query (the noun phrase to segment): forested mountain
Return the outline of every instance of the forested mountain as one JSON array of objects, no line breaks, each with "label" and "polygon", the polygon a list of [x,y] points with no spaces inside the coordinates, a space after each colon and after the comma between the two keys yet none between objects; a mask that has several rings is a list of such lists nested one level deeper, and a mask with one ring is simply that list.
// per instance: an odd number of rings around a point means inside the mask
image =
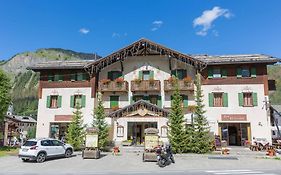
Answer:
[{"label": "forested mountain", "polygon": [[269,97],[270,97],[271,104],[276,105],[281,105],[281,65],[279,64],[275,64],[277,65],[269,66],[268,67],[268,71],[269,79],[272,79],[276,81],[276,91],[271,92]]},{"label": "forested mountain", "polygon": [[29,70],[30,71],[26,70],[27,67],[38,63],[53,60],[51,61],[58,60],[93,60],[101,58],[95,54],[83,53],[77,52],[70,50],[66,50],[58,48],[50,48],[46,49],[39,49],[34,52],[26,52],[17,54],[10,59],[6,61],[0,61],[0,68],[7,72],[11,78],[13,86],[12,91],[12,100],[14,108],[16,114],[27,115],[37,115],[37,110],[38,98],[37,98],[39,74]]}]

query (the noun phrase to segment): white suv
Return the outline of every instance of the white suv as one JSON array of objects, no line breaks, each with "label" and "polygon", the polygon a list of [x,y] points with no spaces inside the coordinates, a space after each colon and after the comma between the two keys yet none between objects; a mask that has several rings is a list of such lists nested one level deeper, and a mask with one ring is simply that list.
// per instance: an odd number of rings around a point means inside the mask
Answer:
[{"label": "white suv", "polygon": [[65,144],[58,140],[50,138],[45,138],[41,139],[31,139],[25,142],[24,144],[19,151],[19,158],[20,158],[24,161],[32,160],[36,160],[39,163],[44,162],[47,158],[54,157],[69,157],[72,155],[73,151],[73,147],[69,144]]}]

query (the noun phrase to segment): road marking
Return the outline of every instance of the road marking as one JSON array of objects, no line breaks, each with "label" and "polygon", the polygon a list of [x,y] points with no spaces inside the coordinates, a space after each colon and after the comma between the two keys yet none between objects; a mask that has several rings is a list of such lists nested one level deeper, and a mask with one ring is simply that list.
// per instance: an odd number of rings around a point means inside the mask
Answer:
[{"label": "road marking", "polygon": [[265,173],[261,171],[247,170],[213,170],[211,171],[206,171],[204,172],[209,173],[217,175],[234,175],[243,174],[247,175],[245,174],[249,174],[254,175],[252,174],[261,175],[274,175],[276,174],[271,174]]}]

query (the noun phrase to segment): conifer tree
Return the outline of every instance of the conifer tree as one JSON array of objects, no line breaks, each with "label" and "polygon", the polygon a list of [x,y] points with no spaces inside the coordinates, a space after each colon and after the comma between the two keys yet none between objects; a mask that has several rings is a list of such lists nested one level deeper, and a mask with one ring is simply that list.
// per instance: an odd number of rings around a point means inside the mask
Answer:
[{"label": "conifer tree", "polygon": [[93,127],[97,128],[98,130],[98,145],[99,149],[104,150],[106,145],[108,144],[108,133],[109,129],[107,124],[105,120],[106,115],[105,115],[103,103],[102,98],[102,96],[99,92],[98,97],[98,104],[94,111],[93,123]]},{"label": "conifer tree", "polygon": [[211,150],[211,138],[209,132],[210,134],[210,128],[208,124],[207,118],[204,116],[205,110],[204,112],[203,96],[201,86],[201,82],[200,75],[198,72],[196,76],[195,87],[196,85],[195,99],[196,103],[194,121],[193,125],[194,127],[194,144],[192,150],[195,153],[201,153],[199,154],[205,153]]},{"label": "conifer tree", "polygon": [[83,144],[84,143],[85,131],[85,127],[83,124],[82,118],[83,118],[82,112],[80,110],[81,108],[79,104],[76,105],[76,109],[73,113],[72,120],[68,128],[66,136],[67,142],[73,146],[74,150],[79,150]]},{"label": "conifer tree", "polygon": [[3,72],[0,68],[0,125],[3,122],[5,114],[6,114],[9,104],[10,106],[11,100],[11,93],[10,95],[11,85],[10,80],[7,74]]},{"label": "conifer tree", "polygon": [[168,120],[169,130],[168,135],[169,141],[172,147],[173,152],[176,153],[181,153],[185,152],[186,148],[186,144],[185,146],[187,140],[185,126],[184,117],[182,108],[181,103],[182,105],[182,98],[180,95],[178,85],[178,81],[176,84],[176,89],[173,94],[172,99],[171,111],[169,115],[169,122]]}]

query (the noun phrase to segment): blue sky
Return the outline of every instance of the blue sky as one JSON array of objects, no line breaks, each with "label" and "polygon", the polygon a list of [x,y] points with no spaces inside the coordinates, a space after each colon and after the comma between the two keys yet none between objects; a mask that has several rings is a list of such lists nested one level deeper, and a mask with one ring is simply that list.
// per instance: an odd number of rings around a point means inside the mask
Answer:
[{"label": "blue sky", "polygon": [[193,54],[207,54],[214,55],[259,53],[268,54],[276,57],[281,58],[281,0],[237,0],[233,1],[207,0],[143,0],[139,1],[127,0],[85,0],[81,1],[77,0],[24,0],[1,0],[0,5],[0,59],[7,59],[20,52],[29,51],[33,51],[39,48],[62,48],[82,52],[95,52],[102,56],[104,56],[143,37],[184,53]]}]

